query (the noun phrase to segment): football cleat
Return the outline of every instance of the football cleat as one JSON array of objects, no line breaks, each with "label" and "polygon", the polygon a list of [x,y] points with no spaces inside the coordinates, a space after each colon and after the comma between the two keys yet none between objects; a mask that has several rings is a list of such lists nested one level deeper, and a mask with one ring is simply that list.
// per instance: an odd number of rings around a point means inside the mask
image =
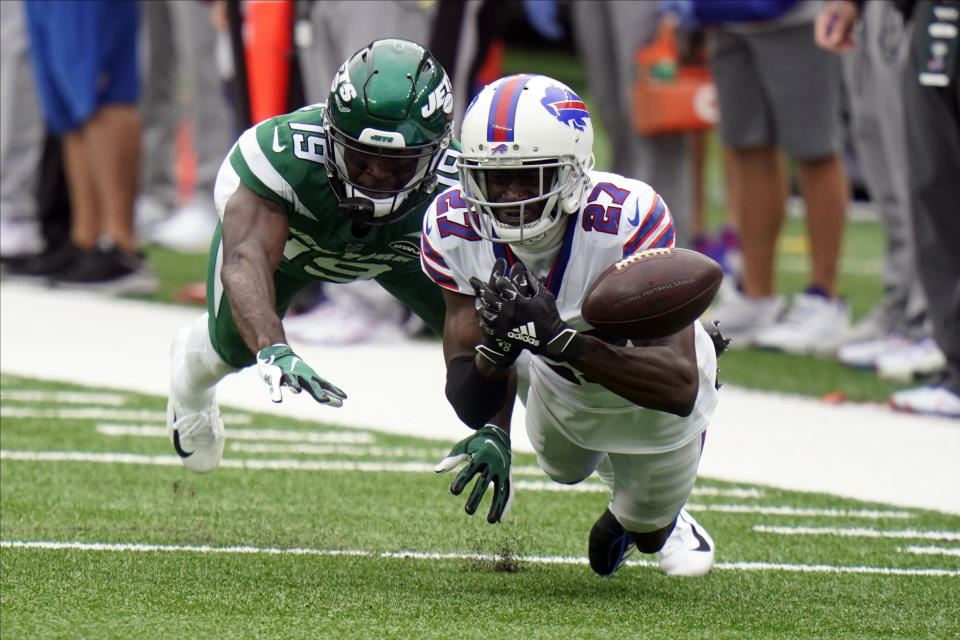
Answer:
[{"label": "football cleat", "polygon": [[182,407],[171,397],[168,401],[167,410],[167,432],[175,450],[187,468],[197,473],[209,473],[217,467],[222,456],[225,440],[224,425],[215,399],[205,411],[185,413]]},{"label": "football cleat", "polygon": [[655,554],[661,570],[668,575],[675,576],[698,577],[703,576],[710,572],[714,563],[714,542],[706,530],[683,508],[677,518],[675,526],[661,550]]},{"label": "football cleat", "polygon": [[636,550],[636,546],[631,537],[607,508],[593,526],[589,538],[588,556],[591,568],[600,575],[607,577],[611,577],[632,553]]}]

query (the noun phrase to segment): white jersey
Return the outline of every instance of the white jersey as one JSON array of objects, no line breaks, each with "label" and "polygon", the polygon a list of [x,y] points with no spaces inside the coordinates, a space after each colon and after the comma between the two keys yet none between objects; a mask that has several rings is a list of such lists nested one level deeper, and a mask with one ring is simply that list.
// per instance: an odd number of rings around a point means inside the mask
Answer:
[{"label": "white jersey", "polygon": [[[547,408],[554,426],[580,447],[617,453],[652,453],[676,449],[704,431],[717,402],[715,349],[704,328],[696,321],[696,348],[700,380],[698,397],[692,415],[684,417],[640,407],[600,385],[586,381],[582,374],[568,365],[559,365],[538,356],[530,358],[530,390]],[[605,269],[625,257],[644,249],[674,246],[674,223],[665,202],[648,184],[611,173],[591,171],[591,190],[580,210],[570,217],[560,249],[550,263],[534,271],[555,296],[561,319],[574,328],[589,333],[592,329],[583,319],[580,311],[588,290]],[[509,266],[519,259],[509,246],[483,240],[467,222],[468,205],[457,187],[442,192],[425,212],[421,245],[421,267],[438,286],[473,297],[474,291],[468,280],[472,275],[486,282],[497,258],[505,258]]]}]

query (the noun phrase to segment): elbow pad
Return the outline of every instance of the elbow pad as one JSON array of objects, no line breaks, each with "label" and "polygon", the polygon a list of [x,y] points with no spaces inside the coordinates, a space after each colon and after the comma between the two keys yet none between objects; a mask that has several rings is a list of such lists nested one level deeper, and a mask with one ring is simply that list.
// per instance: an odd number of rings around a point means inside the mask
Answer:
[{"label": "elbow pad", "polygon": [[496,379],[489,379],[480,374],[475,365],[473,357],[461,357],[451,361],[447,368],[445,394],[457,415],[466,425],[473,429],[480,429],[502,408],[507,399],[508,378]]}]

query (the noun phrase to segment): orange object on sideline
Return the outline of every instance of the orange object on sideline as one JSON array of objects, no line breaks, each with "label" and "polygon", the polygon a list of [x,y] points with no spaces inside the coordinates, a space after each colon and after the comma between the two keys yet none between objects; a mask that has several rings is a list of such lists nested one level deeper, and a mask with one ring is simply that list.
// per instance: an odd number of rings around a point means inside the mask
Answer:
[{"label": "orange object on sideline", "polygon": [[657,37],[651,44],[637,51],[635,58],[637,73],[633,93],[632,125],[635,131],[647,135],[665,134],[710,129],[716,124],[718,117],[715,86],[705,66],[681,66],[678,62],[675,28],[669,21],[662,19]]},{"label": "orange object on sideline", "polygon": [[244,40],[251,118],[254,124],[266,119],[286,112],[292,44],[293,0],[246,0],[244,18]]}]

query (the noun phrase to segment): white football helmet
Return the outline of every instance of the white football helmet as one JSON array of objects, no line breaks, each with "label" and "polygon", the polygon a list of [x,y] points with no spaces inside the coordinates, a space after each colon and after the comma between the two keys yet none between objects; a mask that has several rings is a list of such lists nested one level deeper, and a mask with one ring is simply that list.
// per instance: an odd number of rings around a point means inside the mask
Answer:
[{"label": "white football helmet", "polygon": [[[522,244],[534,248],[549,246],[559,238],[567,214],[575,213],[584,201],[589,180],[588,173],[594,165],[592,121],[584,103],[570,88],[556,80],[542,75],[513,75],[498,80],[484,88],[476,97],[466,111],[461,129],[462,154],[458,163],[462,191],[472,210],[467,218],[481,237],[496,243]],[[499,202],[491,200],[486,179],[491,171],[539,169],[539,195],[519,201]],[[543,208],[538,218],[529,221],[523,214],[524,208],[543,201]],[[521,213],[504,222],[497,214],[507,209],[516,210],[519,205]]]}]

